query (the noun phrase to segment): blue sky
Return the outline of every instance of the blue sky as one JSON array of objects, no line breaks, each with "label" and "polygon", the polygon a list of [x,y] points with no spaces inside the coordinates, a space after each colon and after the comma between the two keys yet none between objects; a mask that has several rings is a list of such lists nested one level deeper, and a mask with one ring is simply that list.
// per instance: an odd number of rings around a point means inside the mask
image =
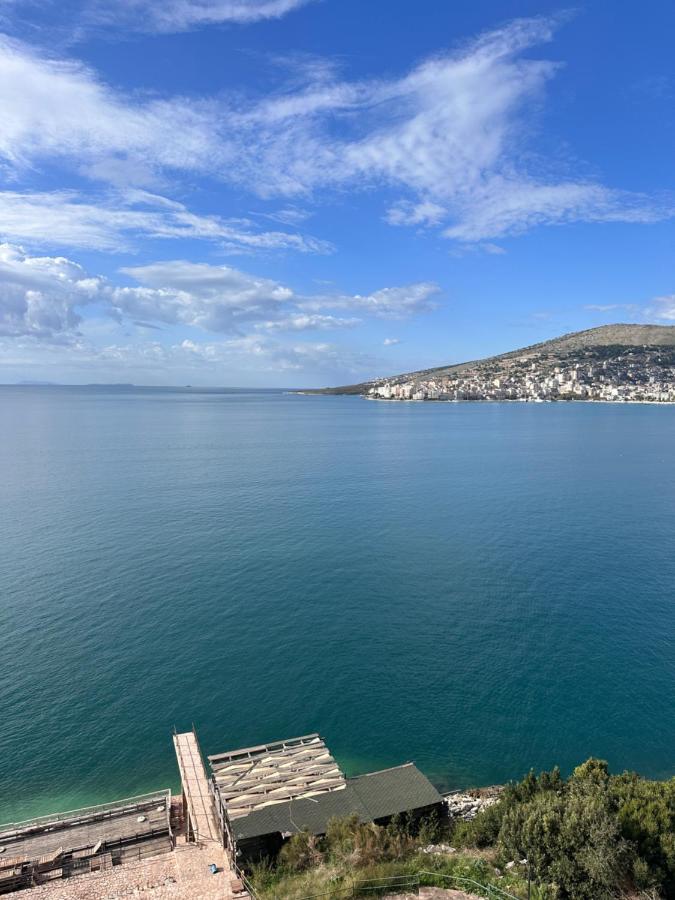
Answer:
[{"label": "blue sky", "polygon": [[675,323],[674,60],[671,47],[675,13],[672,3],[591,2],[573,9],[542,2],[447,3],[434,0],[192,0],[0,0],[0,380],[298,387],[342,383],[500,352],[574,330],[617,321]]}]

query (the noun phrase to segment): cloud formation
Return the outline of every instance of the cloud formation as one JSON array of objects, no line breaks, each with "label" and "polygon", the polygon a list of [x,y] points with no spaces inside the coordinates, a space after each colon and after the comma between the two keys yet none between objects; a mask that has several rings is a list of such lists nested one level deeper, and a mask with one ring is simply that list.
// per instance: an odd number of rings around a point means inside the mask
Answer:
[{"label": "cloud formation", "polygon": [[286,331],[311,331],[332,330],[338,328],[350,328],[360,324],[361,319],[355,317],[347,318],[342,318],[332,315],[298,313],[279,319],[258,323],[256,327],[260,330],[271,332]]},{"label": "cloud formation", "polygon": [[675,294],[671,294],[654,298],[649,307],[647,312],[650,317],[666,321],[675,321]]},{"label": "cloud formation", "polygon": [[305,309],[319,310],[327,307],[356,310],[365,314],[380,318],[393,319],[401,319],[413,315],[431,311],[437,307],[436,296],[441,293],[439,286],[432,282],[420,282],[406,286],[384,288],[367,295],[320,295],[303,299],[301,303]]},{"label": "cloud formation", "polygon": [[309,312],[308,308],[314,306],[322,309],[358,308],[366,315],[397,318],[425,311],[428,297],[439,289],[431,284],[413,284],[407,287],[386,288],[368,295],[305,296],[274,280],[253,275],[231,267],[175,260],[120,269],[135,283],[126,286],[112,283],[108,278],[88,275],[80,265],[63,257],[32,257],[16,246],[4,243],[0,248],[0,334],[32,337],[50,341],[76,341],[81,332],[83,308],[95,305],[98,317],[108,316],[120,322],[138,323],[143,327],[183,327],[258,341],[263,339],[250,334],[251,329],[266,332],[326,331],[355,327],[361,318],[337,316],[330,312]]},{"label": "cloud formation", "polygon": [[284,342],[265,336],[257,336],[204,341],[185,339],[172,342],[112,340],[106,343],[94,342],[85,335],[65,345],[54,342],[45,345],[30,337],[6,339],[0,335],[0,369],[34,378],[36,371],[42,378],[73,381],[119,381],[121,371],[125,380],[143,384],[200,383],[235,384],[243,378],[247,384],[255,383],[265,385],[276,376],[283,379],[282,383],[301,386],[316,378],[329,382],[350,372],[356,380],[363,377],[382,361],[329,342]]},{"label": "cloud formation", "polygon": [[29,336],[40,339],[55,340],[72,333],[76,330],[81,320],[78,308],[88,304],[97,296],[99,289],[99,279],[90,279],[79,265],[62,257],[29,257],[18,248],[5,244],[0,244],[0,335],[11,336]]},{"label": "cloud formation", "polygon": [[[559,20],[545,17],[519,20],[481,36],[459,50],[426,59],[401,77],[355,81],[340,79],[333,66],[319,64],[303,68],[304,84],[296,80],[261,97],[245,96],[199,100],[177,97],[150,99],[122,94],[101,82],[92,71],[76,61],[50,58],[7,38],[0,43],[0,158],[12,172],[48,160],[93,179],[119,184],[151,187],[170,173],[196,173],[226,182],[264,198],[310,201],[317,192],[383,189],[398,196],[382,212],[391,225],[439,228],[445,237],[460,242],[478,242],[521,233],[537,226],[577,222],[652,222],[674,214],[674,201],[635,194],[583,177],[555,176],[556,160],[538,158],[532,147],[533,121],[559,65],[525,55],[533,46],[550,41]],[[170,14],[213,8],[219,4],[170,3],[160,6]],[[275,8],[273,3],[259,3],[258,12]],[[221,3],[222,10],[242,5]]]},{"label": "cloud formation", "polygon": [[218,216],[206,216],[193,213],[184,204],[141,190],[133,189],[122,192],[113,192],[88,200],[74,191],[32,192],[0,191],[0,237],[34,246],[61,246],[118,252],[133,249],[135,237],[166,239],[197,239],[212,242],[229,252],[246,253],[257,251],[291,250],[306,253],[330,253],[334,248],[330,243],[307,235],[283,231],[263,231],[248,219],[224,219]]},{"label": "cloud formation", "polygon": [[185,31],[205,25],[228,23],[249,24],[268,19],[277,19],[306,4],[312,0],[119,0],[114,4],[98,1],[88,4],[88,18],[100,24],[115,25],[126,24],[139,31],[166,33]]}]

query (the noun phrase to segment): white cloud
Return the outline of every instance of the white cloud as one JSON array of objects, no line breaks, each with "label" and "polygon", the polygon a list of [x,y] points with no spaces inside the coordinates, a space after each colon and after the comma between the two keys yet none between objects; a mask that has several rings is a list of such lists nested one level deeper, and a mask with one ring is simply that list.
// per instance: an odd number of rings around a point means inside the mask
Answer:
[{"label": "white cloud", "polygon": [[294,296],[291,290],[271,280],[252,276],[231,267],[176,261],[122,269],[139,283],[141,287],[117,287],[111,290],[111,302],[118,313],[134,319],[198,327],[208,331],[238,333],[245,323],[269,319],[282,315]]},{"label": "white cloud", "polygon": [[118,25],[124,23],[139,31],[174,32],[184,31],[204,25],[224,23],[248,24],[267,19],[277,19],[306,4],[311,0],[119,0],[113,5],[100,1],[89,4],[89,18],[102,24]]},{"label": "white cloud", "polygon": [[[529,144],[546,86],[559,66],[524,54],[534,46],[550,40],[558,21],[554,18],[523,19],[482,36],[458,51],[430,58],[400,77],[353,82],[340,80],[332,66],[308,65],[303,70],[304,84],[292,81],[262,99],[246,97],[205,100],[127,96],[108,87],[81,63],[42,57],[22,44],[6,39],[0,44],[0,158],[13,170],[49,161],[116,184],[151,185],[180,171],[212,176],[264,197],[308,198],[331,189],[371,190],[380,187],[401,194],[385,215],[391,224],[442,227],[446,237],[461,242],[481,242],[540,226],[575,222],[651,222],[674,214],[674,202],[616,190],[583,177],[555,177],[555,160],[539,160]],[[195,11],[197,3],[168,4],[162,10]]]},{"label": "white cloud", "polygon": [[84,337],[78,338],[66,346],[57,343],[45,344],[32,337],[4,339],[0,335],[0,370],[3,380],[16,380],[28,377],[70,382],[133,382],[141,384],[213,384],[230,385],[238,383],[268,385],[275,378],[283,384],[301,386],[347,380],[362,380],[382,361],[331,343],[319,342],[297,342],[285,343],[263,336],[248,336],[215,341],[198,341],[189,338],[169,343],[149,341],[94,343]]},{"label": "white cloud", "polygon": [[[180,351],[191,354],[197,361],[210,363],[236,360],[244,369],[254,365],[257,371],[284,372],[311,369],[322,369],[345,368],[356,371],[364,364],[365,358],[332,344],[324,342],[313,342],[284,344],[266,337],[247,336],[217,343],[200,343],[189,340],[183,341],[180,346]],[[173,347],[170,352],[175,353],[178,348]]]},{"label": "white cloud", "polygon": [[666,321],[675,321],[675,294],[661,296],[653,299],[650,306],[644,311],[649,318],[654,318]]},{"label": "white cloud", "polygon": [[297,313],[277,320],[259,323],[256,327],[260,330],[272,332],[279,331],[332,330],[342,328],[351,328],[361,323],[361,319],[355,317],[347,318],[342,318],[331,315]]},{"label": "white cloud", "polygon": [[[439,289],[432,285],[412,285],[407,288],[386,288],[365,297],[340,295],[334,298],[304,296],[276,281],[244,272],[232,267],[176,260],[125,268],[119,271],[135,282],[127,286],[117,285],[102,277],[92,277],[78,264],[63,257],[31,257],[16,245],[0,244],[0,334],[33,337],[49,341],[74,341],[83,334],[82,307],[97,304],[92,316],[108,316],[120,322],[137,323],[143,328],[173,326],[245,337],[247,330],[274,332],[324,331],[357,326],[361,320],[356,317],[340,317],[328,312],[308,312],[306,308],[316,302],[323,310],[330,302],[336,308],[350,306],[361,309],[366,314],[396,318],[425,310],[427,297]],[[89,317],[86,327],[91,329],[93,319]],[[248,336],[259,342],[264,338]]]},{"label": "white cloud", "polygon": [[586,182],[563,182],[556,184],[543,184],[516,174],[499,174],[488,178],[470,194],[457,199],[457,222],[444,231],[445,236],[463,241],[481,241],[488,238],[522,233],[539,225],[565,224],[577,221],[651,223],[675,213],[675,206],[655,203],[645,196],[633,195]]},{"label": "white cloud", "polygon": [[420,282],[405,286],[384,288],[367,295],[324,295],[306,298],[301,302],[305,308],[317,310],[324,308],[336,308],[357,310],[363,313],[381,318],[400,319],[416,314],[433,311],[438,305],[433,298],[441,293],[440,287],[432,282]]},{"label": "white cloud", "polygon": [[611,304],[588,304],[583,307],[588,311],[605,312],[609,312],[619,310],[636,311],[640,308],[634,304],[623,304],[613,303]]},{"label": "white cloud", "polygon": [[269,213],[259,213],[262,217],[285,224],[296,226],[310,218],[312,214],[310,211],[296,207],[288,207]]},{"label": "white cloud", "polygon": [[75,332],[81,320],[78,309],[96,298],[100,288],[100,281],[87,276],[83,269],[75,263],[62,257],[29,257],[18,248],[3,243],[0,247],[0,334],[7,336],[31,336],[42,339],[51,340],[67,337]]},{"label": "white cloud", "polygon": [[243,323],[256,321],[259,329],[273,331],[322,330],[355,326],[360,321],[356,318],[341,318],[321,312],[327,309],[349,309],[380,318],[400,318],[429,311],[436,306],[432,298],[440,293],[440,288],[432,283],[420,283],[407,286],[384,288],[367,295],[302,295],[270,279],[259,278],[230,267],[180,261],[171,261],[127,268],[120,270],[138,281],[142,287],[115,288],[112,302],[119,313],[136,319],[191,325],[215,332],[239,332]]},{"label": "white cloud", "polygon": [[133,176],[127,180],[133,183],[142,169],[153,172],[163,169],[209,169],[215,160],[226,161],[223,149],[212,126],[216,110],[213,105],[179,98],[172,100],[134,100],[117,93],[99,81],[92,71],[79,62],[46,57],[17,41],[4,37],[0,41],[0,107],[4,111],[0,123],[0,158],[18,170],[40,160],[59,159],[86,173],[92,165],[117,164],[116,181],[127,164]]},{"label": "white cloud", "polygon": [[445,207],[430,200],[415,202],[400,200],[385,213],[385,220],[392,225],[416,225],[431,226],[440,224],[446,217],[447,213]]},{"label": "white cloud", "polygon": [[385,338],[383,342],[383,346],[391,346],[396,345],[401,343],[400,339],[396,338]]},{"label": "white cloud", "polygon": [[65,246],[118,252],[132,248],[131,238],[136,236],[165,239],[197,239],[213,242],[230,252],[291,250],[308,253],[328,253],[333,249],[330,243],[308,236],[280,231],[259,231],[249,220],[229,220],[214,216],[201,216],[191,212],[182,204],[142,190],[130,190],[103,195],[95,202],[89,202],[73,191],[37,192],[22,192],[0,191],[0,234],[4,239],[42,246]]}]

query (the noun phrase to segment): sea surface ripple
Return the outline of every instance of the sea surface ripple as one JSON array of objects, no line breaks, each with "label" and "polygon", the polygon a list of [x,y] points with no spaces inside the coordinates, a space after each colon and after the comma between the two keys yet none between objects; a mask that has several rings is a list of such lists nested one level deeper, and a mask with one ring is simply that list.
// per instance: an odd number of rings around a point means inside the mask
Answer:
[{"label": "sea surface ripple", "polygon": [[152,389],[0,387],[0,822],[177,785],[170,732],[195,725],[206,753],[319,730],[348,773],[414,760],[441,787],[496,783],[557,763],[567,770],[592,754],[655,778],[673,774],[675,738],[675,407],[587,404],[385,404],[347,397],[309,397],[267,392]]}]

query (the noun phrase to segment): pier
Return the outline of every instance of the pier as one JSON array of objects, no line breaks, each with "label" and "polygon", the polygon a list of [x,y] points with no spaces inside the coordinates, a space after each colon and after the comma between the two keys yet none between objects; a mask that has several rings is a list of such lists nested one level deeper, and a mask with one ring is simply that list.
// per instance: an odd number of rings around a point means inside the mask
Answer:
[{"label": "pier", "polygon": [[288,839],[305,829],[318,838],[326,833],[332,819],[355,816],[359,822],[385,825],[394,817],[405,814],[413,820],[435,813],[442,816],[447,802],[412,762],[349,779],[342,771],[320,735],[315,733],[210,755],[206,764],[194,729],[172,735],[182,793],[174,799],[168,790],[0,827],[0,895],[20,891],[27,900],[108,900],[142,895],[163,900],[251,900],[255,893],[241,869],[261,859],[274,859]]},{"label": "pier", "polygon": [[189,732],[175,733],[173,739],[181,781],[185,827],[185,840],[196,844],[203,859],[204,872],[212,865],[216,865],[220,871],[213,877],[218,878],[221,900],[251,900],[240,878],[235,864],[223,843],[221,831],[216,816],[208,779],[195,729]]},{"label": "pier", "polygon": [[200,842],[219,842],[219,831],[215,820],[208,781],[196,734],[193,730],[185,733],[176,733],[173,738],[181,781],[182,788],[183,806],[187,838]]}]

